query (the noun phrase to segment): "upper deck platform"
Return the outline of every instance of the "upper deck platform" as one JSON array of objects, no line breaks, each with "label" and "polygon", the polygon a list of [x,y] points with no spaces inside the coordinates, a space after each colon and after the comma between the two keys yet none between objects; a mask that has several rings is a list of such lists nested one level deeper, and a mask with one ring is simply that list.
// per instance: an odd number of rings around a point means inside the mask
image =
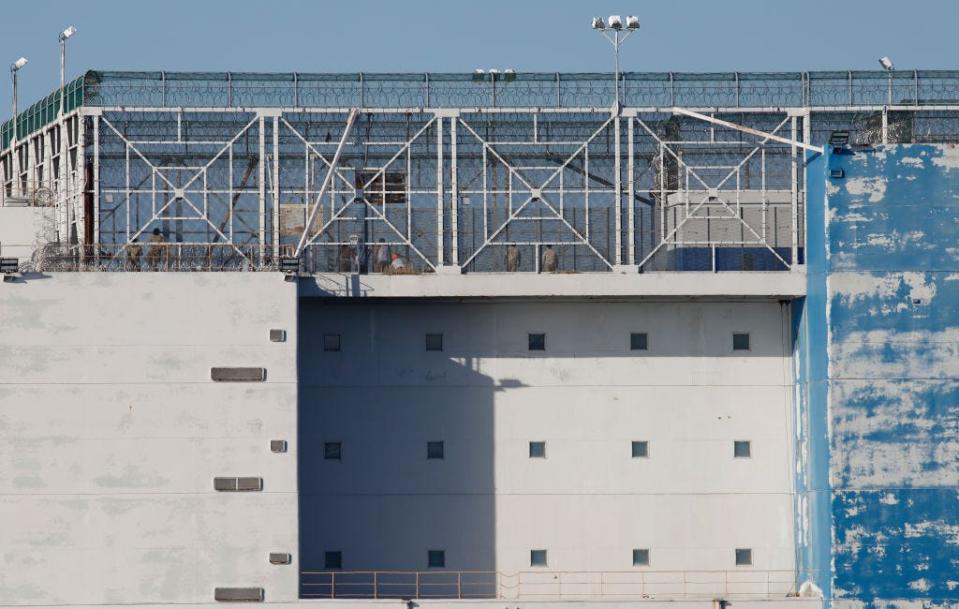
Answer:
[{"label": "upper deck platform", "polygon": [[[624,73],[616,84],[610,74],[277,74],[90,71],[67,85],[62,115],[57,92],[21,113],[16,138],[9,122],[0,135],[0,213],[14,205],[49,209],[36,214],[29,234],[3,239],[29,267],[50,271],[221,271],[289,269],[290,258],[307,274],[361,273],[377,286],[493,284],[477,275],[516,271],[533,278],[552,256],[560,273],[633,275],[675,271],[698,273],[801,271],[805,261],[806,162],[839,132],[853,145],[959,141],[959,72],[943,71],[680,74]],[[399,258],[403,277],[373,278],[393,257]],[[618,85],[624,105],[611,104]]]}]

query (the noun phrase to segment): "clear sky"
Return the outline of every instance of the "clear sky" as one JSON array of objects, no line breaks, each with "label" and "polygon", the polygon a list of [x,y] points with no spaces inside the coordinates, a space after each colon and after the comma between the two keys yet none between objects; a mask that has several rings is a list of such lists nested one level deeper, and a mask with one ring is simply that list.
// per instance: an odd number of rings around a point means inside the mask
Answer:
[{"label": "clear sky", "polygon": [[[4,2],[0,17],[0,62],[7,66],[22,54],[31,60],[20,76],[21,109],[59,86],[57,33],[72,23],[80,31],[68,44],[68,79],[87,69],[340,72],[471,71],[476,67],[538,71],[611,71],[611,46],[588,28],[592,14],[638,14],[642,30],[624,44],[621,57],[624,71],[784,71],[834,69],[876,69],[878,56],[891,55],[898,69],[943,69],[959,67],[954,36],[959,18],[959,0],[659,0],[655,2],[628,0],[96,0],[31,0]],[[11,92],[9,73],[4,69],[0,84],[0,116],[8,117]]]}]

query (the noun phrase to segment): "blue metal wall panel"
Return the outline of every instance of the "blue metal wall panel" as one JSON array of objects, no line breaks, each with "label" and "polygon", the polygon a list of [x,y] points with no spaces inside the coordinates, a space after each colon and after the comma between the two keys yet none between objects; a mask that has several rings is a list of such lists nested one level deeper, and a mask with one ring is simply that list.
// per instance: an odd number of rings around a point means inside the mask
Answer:
[{"label": "blue metal wall panel", "polygon": [[[926,606],[959,603],[959,289],[959,150],[954,146],[912,145],[829,155],[826,162],[831,169],[843,169],[843,178],[826,177],[825,249],[828,389],[829,473],[832,490],[832,594],[834,601],[874,607],[918,602]],[[810,218],[810,239],[817,229]],[[810,258],[817,249],[810,243]]]}]

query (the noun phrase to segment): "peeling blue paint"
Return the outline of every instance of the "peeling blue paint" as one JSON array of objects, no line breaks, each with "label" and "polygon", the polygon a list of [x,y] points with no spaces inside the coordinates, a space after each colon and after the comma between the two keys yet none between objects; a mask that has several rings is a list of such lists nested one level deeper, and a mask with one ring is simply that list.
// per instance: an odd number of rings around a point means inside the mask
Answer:
[{"label": "peeling blue paint", "polygon": [[[883,609],[893,605],[936,606],[959,603],[959,148],[954,146],[906,145],[828,156],[809,165],[809,293],[805,303],[810,319],[805,337],[812,344],[812,315],[821,311],[828,334],[824,349],[809,348],[809,368],[825,365],[825,392],[814,392],[811,371],[807,403],[799,405],[808,415],[811,450],[814,425],[829,423],[828,445],[819,450],[828,460],[831,568],[827,598]],[[821,207],[813,184],[825,185],[825,205]],[[830,179],[822,167],[843,170],[844,178]],[[814,241],[820,234],[825,238],[821,249]]]}]

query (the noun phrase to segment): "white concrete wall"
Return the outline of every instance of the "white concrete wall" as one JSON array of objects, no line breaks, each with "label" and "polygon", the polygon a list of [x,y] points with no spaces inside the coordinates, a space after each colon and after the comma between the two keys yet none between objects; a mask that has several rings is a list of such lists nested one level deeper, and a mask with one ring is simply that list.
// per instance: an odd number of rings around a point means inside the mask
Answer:
[{"label": "white concrete wall", "polygon": [[51,242],[55,241],[54,207],[30,207],[0,206],[0,256],[7,257],[16,257],[22,262],[30,260],[38,244]]},{"label": "white concrete wall", "polygon": [[[125,274],[52,274],[0,286],[0,605],[49,605],[210,602],[216,586],[263,586],[269,601],[296,600],[298,567],[269,565],[269,552],[297,552],[296,453],[296,288],[275,274]],[[260,366],[268,369],[265,383],[213,383],[209,377],[212,366]],[[214,476],[262,476],[265,490],[246,494],[213,492]],[[276,455],[269,450],[271,439],[287,439],[291,452]],[[287,343],[269,342],[270,328],[286,329]]]},{"label": "white concrete wall", "polygon": [[[632,571],[632,548],[650,548],[652,571],[782,571],[787,580],[793,567],[791,378],[788,309],[775,302],[674,302],[644,303],[562,301],[465,303],[305,300],[301,302],[301,433],[304,450],[301,478],[304,569],[322,570],[323,550],[342,550],[345,569],[426,569],[427,549],[445,549],[448,570],[530,571],[530,549],[548,549],[550,571]],[[342,462],[322,459],[323,441],[343,441]],[[527,350],[528,332],[546,332],[548,349],[541,354]],[[629,332],[648,332],[649,351],[629,352]],[[426,442],[444,440],[446,460],[427,461]],[[443,332],[444,352],[425,352],[425,333]],[[750,332],[751,351],[732,351],[732,332]],[[547,460],[528,459],[528,441],[547,441]],[[753,567],[735,567],[734,548],[753,548]],[[630,441],[649,440],[650,458],[631,459]],[[733,440],[751,440],[752,458],[733,459]],[[323,352],[322,335],[341,334],[342,352]]]}]

